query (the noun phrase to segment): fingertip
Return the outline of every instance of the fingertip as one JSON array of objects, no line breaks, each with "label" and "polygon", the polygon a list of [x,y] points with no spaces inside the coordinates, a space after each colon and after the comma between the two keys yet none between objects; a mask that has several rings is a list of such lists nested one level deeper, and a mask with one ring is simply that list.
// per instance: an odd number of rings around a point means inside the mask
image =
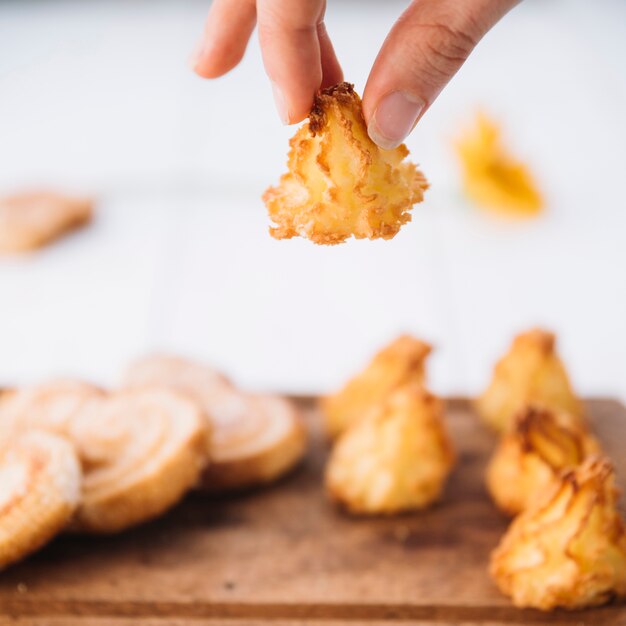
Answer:
[{"label": "fingertip", "polygon": [[217,50],[212,46],[204,41],[201,41],[194,50],[191,55],[188,62],[189,67],[200,77],[207,79],[214,79],[222,76],[227,73],[239,64],[243,57],[245,50],[234,50],[232,49],[224,51]]}]

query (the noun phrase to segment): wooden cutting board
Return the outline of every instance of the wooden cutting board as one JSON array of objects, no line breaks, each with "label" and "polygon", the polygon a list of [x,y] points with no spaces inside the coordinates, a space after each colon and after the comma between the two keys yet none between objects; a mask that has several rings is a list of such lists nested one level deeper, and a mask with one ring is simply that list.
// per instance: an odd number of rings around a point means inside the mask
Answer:
[{"label": "wooden cutting board", "polygon": [[[300,399],[314,439],[306,461],[296,472],[273,487],[240,496],[217,499],[195,494],[168,515],[153,523],[111,538],[63,536],[32,558],[0,574],[0,624],[31,624],[38,626],[130,625],[151,626],[205,624],[261,624],[276,620],[284,626],[299,624],[334,626],[350,623],[392,624],[400,622],[432,626],[493,624],[626,625],[626,603],[577,613],[557,612],[549,614],[513,608],[491,583],[486,571],[489,554],[508,524],[489,502],[481,476],[496,438],[473,417],[466,401],[452,399],[448,404],[448,423],[460,457],[442,501],[429,511],[390,518],[353,519],[334,508],[324,497],[321,482],[327,450],[318,428],[314,402]],[[594,400],[587,402],[594,429],[617,467],[619,482],[626,487],[626,409],[613,400]]]}]

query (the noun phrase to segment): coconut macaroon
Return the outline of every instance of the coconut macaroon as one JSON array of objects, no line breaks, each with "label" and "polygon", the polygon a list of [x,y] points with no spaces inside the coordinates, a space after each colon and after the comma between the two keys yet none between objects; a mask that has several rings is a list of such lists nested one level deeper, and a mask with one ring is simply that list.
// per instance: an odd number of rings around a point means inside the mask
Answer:
[{"label": "coconut macaroon", "polygon": [[415,382],[396,390],[385,400],[341,435],[333,449],[326,471],[326,485],[329,496],[354,514],[389,514],[427,507],[439,497],[454,461],[454,454],[443,422],[443,403]]},{"label": "coconut macaroon", "polygon": [[541,195],[528,168],[508,152],[502,141],[501,130],[494,121],[480,113],[476,118],[474,125],[465,132],[456,143],[457,152],[460,158],[463,174],[464,189],[468,198],[481,207],[509,215],[528,216],[536,214],[541,210],[543,203]]},{"label": "coconut macaroon", "polygon": [[81,468],[73,447],[68,441],[58,436],[41,431],[29,431],[0,444],[0,569],[25,557],[45,544],[67,525],[78,505],[81,489]]},{"label": "coconut macaroon", "polygon": [[198,405],[183,396],[165,388],[147,387],[140,390],[116,393],[90,402],[72,419],[71,435],[83,465],[84,473],[80,505],[72,523],[72,530],[99,533],[114,533],[157,517],[175,504],[197,483],[209,459],[207,421]]},{"label": "coconut macaroon", "polygon": [[324,417],[326,430],[331,437],[337,436],[353,423],[357,421],[373,406],[385,400],[389,394],[398,388],[412,382],[422,385],[425,383],[425,362],[432,349],[430,345],[410,335],[402,335],[378,352],[364,370],[349,380],[341,390],[322,399],[321,406]]},{"label": "coconut macaroon", "polygon": [[182,393],[203,409],[212,431],[210,450],[211,463],[203,474],[201,485],[204,489],[215,492],[243,489],[272,482],[291,470],[302,458],[306,450],[307,436],[298,409],[288,400],[275,396],[247,394],[237,389],[225,377],[205,365],[177,357],[162,355],[145,357],[130,366],[126,376],[126,387],[139,388],[147,384],[163,385]]},{"label": "coconut macaroon", "polygon": [[564,472],[559,480],[544,496],[516,518],[491,556],[490,573],[500,590],[511,598],[516,606],[548,610],[560,607],[572,609],[601,605],[613,598],[626,596],[626,529],[618,511],[613,469],[609,461],[591,456],[577,469]]},{"label": "coconut macaroon", "polygon": [[349,238],[390,239],[411,219],[410,211],[413,205],[422,201],[428,185],[422,173],[411,163],[405,160],[409,153],[404,144],[392,150],[382,150],[369,139],[360,101],[352,85],[344,82],[321,91],[316,97],[308,121],[299,129],[291,140],[288,161],[288,172],[281,177],[279,185],[268,189],[263,198],[274,226],[269,229],[274,238],[283,239],[297,236],[306,237],[318,244],[339,244]]},{"label": "coconut macaroon", "polygon": [[583,406],[574,393],[565,368],[556,351],[556,340],[554,334],[540,329],[533,329],[516,336],[508,352],[496,364],[491,382],[485,391],[475,402],[476,411],[486,423],[502,433],[509,429],[516,414],[529,404],[537,404],[568,414],[576,424],[583,424]]},{"label": "coconut macaroon", "polygon": [[89,222],[92,218],[93,204],[89,199],[72,197],[53,192],[39,192],[35,193],[27,193],[0,198],[0,253],[20,252],[36,249]]},{"label": "coconut macaroon", "polygon": [[560,479],[561,471],[568,468],[574,468],[581,464],[588,456],[599,453],[599,444],[587,431],[573,424],[571,418],[563,414],[535,406],[530,406],[520,412],[516,417],[512,430],[503,435],[487,467],[486,480],[488,489],[496,505],[504,512],[510,515],[515,515],[528,508],[537,497],[541,497],[554,482]]}]

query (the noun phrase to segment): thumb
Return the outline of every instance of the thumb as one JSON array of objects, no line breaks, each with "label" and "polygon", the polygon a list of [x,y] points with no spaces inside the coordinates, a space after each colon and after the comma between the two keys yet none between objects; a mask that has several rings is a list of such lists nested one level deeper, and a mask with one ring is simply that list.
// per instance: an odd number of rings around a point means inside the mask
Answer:
[{"label": "thumb", "polygon": [[364,92],[363,109],[370,137],[382,148],[390,149],[399,145],[411,131],[419,119],[464,62],[482,37],[518,0],[414,0],[389,33],[374,64]]}]

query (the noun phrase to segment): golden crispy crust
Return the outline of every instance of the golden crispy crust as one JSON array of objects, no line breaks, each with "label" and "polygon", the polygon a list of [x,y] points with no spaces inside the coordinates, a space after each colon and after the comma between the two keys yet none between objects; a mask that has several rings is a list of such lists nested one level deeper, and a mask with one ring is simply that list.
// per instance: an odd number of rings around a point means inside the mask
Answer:
[{"label": "golden crispy crust", "polygon": [[332,437],[337,436],[350,425],[360,419],[373,406],[385,400],[388,395],[398,388],[410,382],[425,383],[425,362],[432,349],[430,345],[409,335],[401,335],[377,353],[365,369],[348,381],[340,391],[323,399],[321,405],[327,433]]},{"label": "golden crispy crust", "polygon": [[455,456],[443,422],[443,403],[417,383],[409,383],[394,392],[360,421],[347,429],[337,440],[326,469],[326,488],[331,499],[339,503],[353,514],[392,514],[403,511],[426,508],[438,498],[453,464]]},{"label": "golden crispy crust", "polygon": [[369,138],[362,112],[360,99],[350,84],[342,83],[321,91],[316,97],[308,123],[304,124],[291,139],[287,173],[281,177],[279,186],[268,188],[263,197],[274,225],[270,230],[273,237],[280,239],[303,235],[318,244],[338,244],[353,236],[357,238],[392,238],[404,223],[410,221],[409,211],[415,203],[420,202],[428,185],[422,173],[412,164],[404,161],[409,152],[403,145],[393,150],[381,150]]},{"label": "golden crispy crust", "polygon": [[570,416],[573,422],[580,425],[584,422],[582,404],[573,392],[566,370],[556,351],[556,340],[554,334],[540,329],[533,329],[515,337],[510,349],[496,364],[490,385],[475,403],[476,411],[486,423],[501,432],[506,432],[510,427],[515,416],[529,404],[538,404]]},{"label": "golden crispy crust", "polygon": [[501,510],[510,515],[516,515],[527,508],[557,480],[564,469],[579,466],[589,455],[598,453],[600,449],[596,440],[585,430],[573,424],[571,417],[536,406],[529,406],[517,415],[512,430],[503,435],[489,463],[486,474],[486,480],[489,491],[495,503]]},{"label": "golden crispy crust", "polygon": [[326,113],[335,101],[341,105],[352,106],[358,98],[354,90],[354,85],[346,82],[343,82],[320,91],[315,97],[313,106],[309,115],[309,130],[313,136],[321,132],[327,123],[327,117]]},{"label": "golden crispy crust", "polygon": [[41,247],[58,238],[68,232],[84,225],[92,219],[93,205],[91,200],[83,198],[74,198],[52,192],[40,192],[38,193],[28,193],[0,198],[0,253],[23,252]]},{"label": "golden crispy crust", "polygon": [[514,520],[499,545],[491,555],[490,574],[503,593],[511,597],[516,606],[549,610],[559,607],[574,609],[604,604],[612,598],[626,596],[626,533],[623,522],[616,507],[617,493],[614,484],[614,471],[608,460],[590,456],[579,468],[565,471],[557,482],[538,500]]}]

